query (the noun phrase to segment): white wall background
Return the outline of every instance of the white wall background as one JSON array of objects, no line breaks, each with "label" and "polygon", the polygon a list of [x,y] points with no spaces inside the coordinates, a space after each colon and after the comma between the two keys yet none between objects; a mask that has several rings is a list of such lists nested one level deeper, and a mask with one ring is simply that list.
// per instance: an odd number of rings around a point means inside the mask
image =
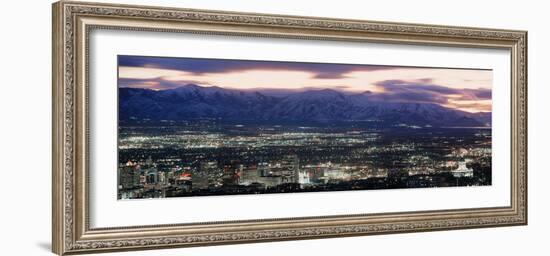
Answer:
[{"label": "white wall background", "polygon": [[[346,18],[500,28],[529,30],[529,222],[529,226],[360,237],[237,245],[120,253],[111,255],[337,255],[351,254],[394,255],[406,253],[410,255],[477,255],[481,254],[502,255],[549,255],[545,242],[549,242],[548,230],[550,226],[550,185],[550,173],[546,165],[549,140],[549,100],[550,92],[547,75],[548,64],[543,62],[550,57],[550,34],[546,25],[550,20],[544,1],[486,1],[464,0],[456,1],[400,0],[387,0],[374,2],[345,0],[332,1],[306,0],[218,1],[214,0],[184,1],[118,0],[119,3],[151,4],[194,8]],[[51,142],[51,64],[51,22],[50,1],[38,0],[28,1],[8,1],[2,5],[0,53],[0,177],[0,255],[50,255],[51,197]],[[114,2],[111,0],[98,0],[102,2]]]}]

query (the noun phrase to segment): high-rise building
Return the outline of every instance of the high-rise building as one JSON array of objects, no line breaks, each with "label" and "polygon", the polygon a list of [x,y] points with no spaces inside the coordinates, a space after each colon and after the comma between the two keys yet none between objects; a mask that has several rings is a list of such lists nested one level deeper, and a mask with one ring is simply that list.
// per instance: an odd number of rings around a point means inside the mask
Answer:
[{"label": "high-rise building", "polygon": [[300,163],[299,159],[297,155],[293,155],[292,158],[292,168],[294,179],[293,178],[293,183],[300,183],[300,177],[301,179],[300,172],[299,163]]},{"label": "high-rise building", "polygon": [[310,176],[308,172],[297,171],[298,176],[297,183],[299,183],[302,188],[306,185],[311,183],[310,178]]},{"label": "high-rise building", "polygon": [[473,177],[473,169],[466,166],[466,161],[460,161],[459,164],[458,168],[451,171],[451,172],[453,176],[458,178],[461,177]]},{"label": "high-rise building", "polygon": [[257,171],[259,176],[263,177],[270,176],[269,169],[269,164],[266,162],[260,162],[259,164],[258,162]]},{"label": "high-rise building", "polygon": [[191,175],[192,190],[196,190],[205,189],[209,187],[209,177],[207,172],[193,172]]},{"label": "high-rise building", "polygon": [[139,174],[135,171],[133,166],[125,166],[121,168],[119,168],[119,179],[118,177],[119,182],[119,186],[123,189],[127,189],[135,187],[139,182]]},{"label": "high-rise building", "polygon": [[167,177],[166,172],[162,171],[164,172],[159,172],[158,175],[158,182],[164,186],[167,185],[168,181]]},{"label": "high-rise building", "polygon": [[297,155],[290,155],[292,156],[287,156],[278,163],[275,167],[276,173],[282,177],[282,182],[285,183],[298,183],[299,181],[299,170],[300,172],[299,163],[299,159]]},{"label": "high-rise building", "polygon": [[260,183],[260,174],[258,170],[257,165],[253,165],[247,167],[242,170],[240,175],[239,184],[244,185],[248,185],[254,183]]},{"label": "high-rise building", "polygon": [[155,184],[159,182],[158,175],[158,169],[156,168],[152,168],[150,169],[145,171],[146,175],[146,183],[149,184]]}]

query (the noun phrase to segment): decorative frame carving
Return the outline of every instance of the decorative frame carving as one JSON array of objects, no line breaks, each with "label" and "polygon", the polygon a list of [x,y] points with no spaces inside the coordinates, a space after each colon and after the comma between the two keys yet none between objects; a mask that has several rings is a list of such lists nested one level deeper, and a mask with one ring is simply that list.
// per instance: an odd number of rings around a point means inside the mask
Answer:
[{"label": "decorative frame carving", "polygon": [[[110,251],[115,250],[141,249],[303,239],[330,237],[489,227],[527,224],[527,31],[519,31],[366,21],[305,17],[168,8],[102,4],[61,1],[53,5],[53,204],[53,251],[58,254]],[[93,229],[89,228],[87,182],[88,162],[87,153],[88,121],[87,92],[88,44],[89,32],[94,29],[114,29],[237,35],[247,36],[355,41],[509,49],[512,54],[511,78],[512,92],[512,161],[511,206],[505,207],[432,211],[330,216],[188,224]]]}]

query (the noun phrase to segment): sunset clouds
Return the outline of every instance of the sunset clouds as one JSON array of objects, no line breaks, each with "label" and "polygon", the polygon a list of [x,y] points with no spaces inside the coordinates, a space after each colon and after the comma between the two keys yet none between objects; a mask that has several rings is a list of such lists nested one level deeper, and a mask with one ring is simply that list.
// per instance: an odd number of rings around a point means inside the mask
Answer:
[{"label": "sunset clouds", "polygon": [[191,83],[203,86],[216,86],[230,89],[253,90],[286,90],[331,89],[349,93],[371,93],[373,99],[397,102],[422,102],[439,104],[443,106],[471,112],[491,112],[492,70],[433,68],[365,65],[256,61],[180,58],[169,58],[130,56],[119,56],[119,87],[145,88],[157,90],[172,89]]}]

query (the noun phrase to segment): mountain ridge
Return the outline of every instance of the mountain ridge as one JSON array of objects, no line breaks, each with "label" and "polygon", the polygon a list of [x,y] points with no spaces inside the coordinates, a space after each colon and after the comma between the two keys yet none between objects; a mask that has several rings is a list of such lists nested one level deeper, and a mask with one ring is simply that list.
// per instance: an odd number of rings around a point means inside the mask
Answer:
[{"label": "mountain ridge", "polygon": [[314,89],[290,93],[285,96],[274,96],[255,90],[247,90],[227,89],[220,87],[205,87],[194,84],[189,84],[177,88],[157,91],[149,89],[135,88],[119,88],[119,116],[120,120],[139,119],[164,120],[186,120],[202,118],[212,118],[235,121],[241,120],[268,121],[292,121],[296,122],[305,121],[328,122],[358,120],[374,120],[386,125],[405,124],[423,126],[453,126],[476,127],[491,125],[491,112],[472,113],[444,107],[434,103],[415,103],[378,101],[371,98],[372,93],[345,94],[331,89]]}]

